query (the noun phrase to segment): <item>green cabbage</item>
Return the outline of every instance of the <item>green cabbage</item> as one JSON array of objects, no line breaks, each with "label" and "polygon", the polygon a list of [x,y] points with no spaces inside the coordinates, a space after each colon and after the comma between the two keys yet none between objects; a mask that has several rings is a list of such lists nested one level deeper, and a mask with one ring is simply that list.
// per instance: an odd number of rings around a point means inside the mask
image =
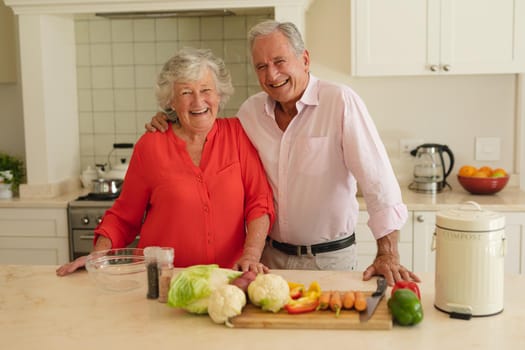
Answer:
[{"label": "green cabbage", "polygon": [[183,270],[172,279],[168,296],[168,305],[175,307],[181,308],[189,312],[199,314],[206,314],[208,310],[208,304],[209,298],[213,291],[222,285],[228,284],[232,280],[242,274],[242,272],[229,269],[220,268],[214,263],[209,265],[194,265]]}]

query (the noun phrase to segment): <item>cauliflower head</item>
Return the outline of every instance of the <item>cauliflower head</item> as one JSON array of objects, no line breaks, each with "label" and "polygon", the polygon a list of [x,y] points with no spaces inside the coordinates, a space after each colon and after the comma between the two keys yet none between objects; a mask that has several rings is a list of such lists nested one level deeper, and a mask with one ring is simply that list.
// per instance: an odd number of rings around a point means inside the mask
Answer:
[{"label": "cauliflower head", "polygon": [[260,274],[248,285],[248,293],[249,299],[254,305],[262,307],[260,308],[266,311],[277,312],[285,306],[290,300],[289,293],[289,287],[287,281],[282,276],[270,273],[266,274]]},{"label": "cauliflower head", "polygon": [[168,304],[169,306],[182,308],[189,312],[199,314],[206,314],[208,310],[208,303],[211,293],[220,286],[226,285],[235,278],[241,275],[242,272],[229,269],[219,268],[218,264],[211,264],[209,265],[196,265],[188,267],[180,272],[172,279],[168,296]]},{"label": "cauliflower head", "polygon": [[227,326],[231,327],[230,318],[240,315],[244,306],[246,305],[246,298],[245,294],[241,289],[234,285],[223,285],[213,291],[208,300],[208,313],[212,320],[217,323],[223,323]]}]

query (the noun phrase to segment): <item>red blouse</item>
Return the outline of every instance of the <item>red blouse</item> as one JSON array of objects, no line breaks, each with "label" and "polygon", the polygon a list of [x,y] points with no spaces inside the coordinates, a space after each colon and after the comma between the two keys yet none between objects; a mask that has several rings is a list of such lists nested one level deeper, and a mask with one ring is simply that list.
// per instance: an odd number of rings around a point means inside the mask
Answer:
[{"label": "red blouse", "polygon": [[105,214],[102,221],[95,231],[95,241],[101,235],[110,238],[113,249],[128,246],[140,233],[138,247],[157,246],[173,247],[175,251],[174,265],[178,267],[216,263],[223,267],[231,268],[242,254],[245,239],[247,222],[268,213],[272,226],[274,221],[274,209],[271,189],[256,151],[244,132],[237,118],[219,118],[207,136],[199,166],[194,165],[187,152],[185,143],[171,131],[165,132],[145,133],[136,144],[119,198]]}]

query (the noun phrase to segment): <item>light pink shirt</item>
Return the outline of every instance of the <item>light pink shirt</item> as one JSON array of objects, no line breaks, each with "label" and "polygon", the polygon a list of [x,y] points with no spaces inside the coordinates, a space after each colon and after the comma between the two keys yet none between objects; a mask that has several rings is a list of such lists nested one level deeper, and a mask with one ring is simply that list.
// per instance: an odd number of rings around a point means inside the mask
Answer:
[{"label": "light pink shirt", "polygon": [[309,84],[302,97],[296,104],[298,112],[284,132],[276,125],[274,110],[276,102],[263,92],[250,97],[240,108],[238,116],[247,134],[258,151],[273,189],[277,219],[269,236],[276,240],[297,245],[309,245],[337,239],[352,233],[356,226],[359,208],[356,196],[356,179],[364,196],[370,218],[368,224],[376,239],[402,227],[407,219],[407,208],[402,202],[401,192],[382,142],[364,103],[354,91],[346,86],[319,80],[310,74]]}]

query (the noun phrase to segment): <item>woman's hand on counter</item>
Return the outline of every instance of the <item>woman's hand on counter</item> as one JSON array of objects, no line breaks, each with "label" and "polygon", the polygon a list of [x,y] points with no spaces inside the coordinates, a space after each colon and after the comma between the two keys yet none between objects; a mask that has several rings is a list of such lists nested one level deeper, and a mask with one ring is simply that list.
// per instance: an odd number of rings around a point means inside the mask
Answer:
[{"label": "woman's hand on counter", "polygon": [[70,274],[74,272],[78,269],[84,267],[87,259],[87,254],[86,256],[82,256],[69,263],[67,263],[59,267],[56,271],[56,275],[59,276],[65,276]]},{"label": "woman's hand on counter", "polygon": [[257,274],[262,273],[267,273],[269,272],[269,268],[260,262],[260,261],[249,256],[242,256],[236,263],[233,267],[234,270],[243,271],[243,272],[250,271],[251,271]]},{"label": "woman's hand on counter", "polygon": [[[56,276],[65,276],[70,274],[74,272],[78,269],[84,267],[87,259],[87,254],[86,256],[82,256],[69,263],[67,263],[59,267],[56,271]],[[94,247],[93,251],[98,251],[110,249],[112,248],[112,243],[110,239],[104,236],[98,236]]]}]

